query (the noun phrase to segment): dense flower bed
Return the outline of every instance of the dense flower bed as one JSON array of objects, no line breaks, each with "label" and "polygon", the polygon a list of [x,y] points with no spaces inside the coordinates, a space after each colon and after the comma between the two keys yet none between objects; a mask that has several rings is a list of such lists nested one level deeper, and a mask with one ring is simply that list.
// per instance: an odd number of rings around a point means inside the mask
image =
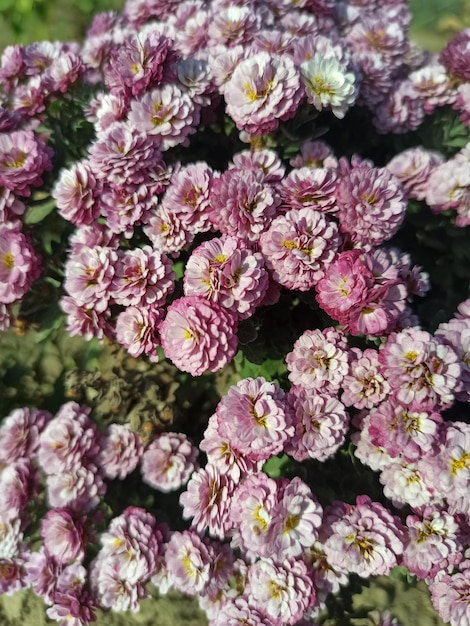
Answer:
[{"label": "dense flower bed", "polygon": [[[58,302],[68,335],[120,346],[149,374],[163,362],[170,362],[167,401],[149,390],[163,384],[151,374],[145,379],[146,405],[126,403],[138,374],[113,378],[115,402],[98,412],[99,392],[83,403],[79,394],[95,384],[88,374],[66,384],[59,408],[16,406],[0,427],[0,591],[7,594],[29,586],[46,601],[48,617],[64,625],[81,626],[95,620],[95,609],[136,612],[152,584],[164,595],[170,588],[197,597],[212,626],[322,623],[351,580],[389,574],[396,567],[428,582],[435,610],[454,626],[470,625],[470,500],[470,430],[467,404],[470,398],[470,297],[465,279],[444,304],[455,308],[438,320],[432,310],[433,277],[414,260],[421,251],[399,247],[418,223],[417,240],[436,222],[445,234],[470,226],[470,51],[470,31],[457,35],[439,56],[427,54],[408,41],[410,15],[406,1],[315,0],[264,2],[127,0],[122,12],[96,15],[83,45],[45,42],[6,48],[0,63],[0,329],[28,320],[25,301],[38,299],[33,315]],[[151,504],[174,493],[180,504],[162,521]],[[120,481],[133,486],[127,503],[115,504]],[[389,613],[375,616],[378,624],[398,624]],[[343,482],[344,462],[348,462],[353,482]]]}]

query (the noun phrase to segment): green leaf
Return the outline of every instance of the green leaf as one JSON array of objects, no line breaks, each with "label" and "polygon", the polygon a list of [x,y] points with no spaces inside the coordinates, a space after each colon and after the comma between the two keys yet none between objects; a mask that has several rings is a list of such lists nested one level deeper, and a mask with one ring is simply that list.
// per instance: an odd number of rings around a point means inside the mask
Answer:
[{"label": "green leaf", "polygon": [[46,217],[55,209],[56,205],[54,199],[50,199],[43,203],[30,207],[28,207],[24,217],[24,223],[29,225],[34,224],[40,223]]},{"label": "green leaf", "polygon": [[284,471],[288,468],[292,461],[285,453],[283,455],[272,457],[266,461],[262,468],[263,472],[267,474],[270,478],[278,478],[282,476]]}]

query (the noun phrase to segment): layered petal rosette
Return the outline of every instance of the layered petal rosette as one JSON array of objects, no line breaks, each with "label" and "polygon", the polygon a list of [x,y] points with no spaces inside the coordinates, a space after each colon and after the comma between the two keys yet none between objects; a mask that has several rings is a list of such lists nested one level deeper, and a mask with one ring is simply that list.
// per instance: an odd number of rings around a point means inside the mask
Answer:
[{"label": "layered petal rosette", "polygon": [[228,311],[216,303],[210,302],[199,296],[185,296],[173,302],[168,308],[166,316],[159,328],[162,346],[167,357],[181,370],[196,376],[200,375],[207,371],[215,372],[228,364],[234,356],[237,347],[236,320]]},{"label": "layered petal rosette", "polygon": [[340,242],[337,225],[320,212],[309,208],[302,209],[292,209],[285,214],[274,219],[269,228],[261,237],[261,248],[267,264],[277,282],[291,290],[295,289],[306,291],[312,288],[324,275],[326,267],[333,259],[338,248]]}]

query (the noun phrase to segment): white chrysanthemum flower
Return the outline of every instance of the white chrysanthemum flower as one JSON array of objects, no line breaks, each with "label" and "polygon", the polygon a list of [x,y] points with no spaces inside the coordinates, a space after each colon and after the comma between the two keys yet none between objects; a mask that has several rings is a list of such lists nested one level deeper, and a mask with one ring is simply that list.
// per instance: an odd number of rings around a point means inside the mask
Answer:
[{"label": "white chrysanthemum flower", "polygon": [[333,113],[337,118],[342,119],[348,109],[355,101],[357,96],[356,77],[352,72],[347,72],[345,67],[334,58],[325,58],[318,54],[300,65],[300,70],[308,102],[320,111],[330,106]]}]

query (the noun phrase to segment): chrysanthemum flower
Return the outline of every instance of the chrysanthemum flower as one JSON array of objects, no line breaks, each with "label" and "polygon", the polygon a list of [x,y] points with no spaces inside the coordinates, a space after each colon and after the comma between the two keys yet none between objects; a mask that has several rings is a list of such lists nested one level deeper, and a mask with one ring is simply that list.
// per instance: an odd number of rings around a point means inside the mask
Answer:
[{"label": "chrysanthemum flower", "polygon": [[9,415],[4,418],[0,427],[0,459],[4,462],[11,463],[21,458],[32,458],[36,455],[39,444],[39,436],[52,416],[48,411],[25,408],[14,409]]},{"label": "chrysanthemum flower", "polygon": [[84,530],[80,522],[68,508],[55,508],[48,511],[41,524],[41,533],[47,553],[52,556],[58,564],[64,565],[76,560],[82,561],[84,557]]},{"label": "chrysanthemum flower", "polygon": [[356,77],[353,72],[348,72],[346,67],[333,57],[326,58],[319,54],[315,54],[313,58],[301,64],[300,69],[308,101],[319,111],[329,107],[336,117],[342,119],[349,108],[355,102],[357,95]]},{"label": "chrysanthemum flower", "polygon": [[469,61],[470,57],[470,29],[468,28],[462,30],[453,37],[439,54],[439,60],[445,67],[451,76],[454,76],[466,82],[470,79]]},{"label": "chrysanthemum flower", "polygon": [[465,402],[470,401],[470,318],[457,319],[453,318],[447,323],[441,323],[435,333],[435,335],[443,339],[446,344],[450,345],[458,356],[461,369],[461,386],[456,392],[456,399]]},{"label": "chrysanthemum flower", "polygon": [[354,160],[351,166],[343,159],[340,179],[336,191],[336,197],[339,210],[338,214],[341,231],[349,234],[354,243],[376,246],[391,238],[398,230],[404,218],[407,206],[402,188],[399,182],[387,169],[373,167],[370,162]]},{"label": "chrysanthemum flower", "polygon": [[159,309],[129,306],[117,316],[115,329],[116,335],[116,340],[123,345],[134,358],[138,357],[142,354],[146,354],[149,358],[151,362],[158,362],[157,348],[160,344],[160,338],[158,332],[158,326],[164,314],[163,310]]},{"label": "chrysanthemum flower", "polygon": [[445,570],[437,574],[433,581],[430,582],[429,587],[431,594],[431,600],[434,607],[443,621],[450,624],[450,626],[468,626],[470,623],[470,604],[468,600],[470,581],[470,568],[467,561],[467,566],[459,571],[448,573]]},{"label": "chrysanthemum flower", "polygon": [[29,196],[31,192],[29,186],[39,186],[43,183],[42,174],[52,169],[52,149],[48,147],[31,131],[21,131],[0,134],[0,186],[13,190],[17,195]]},{"label": "chrysanthemum flower", "polygon": [[305,292],[313,287],[324,275],[327,266],[333,259],[339,244],[339,236],[336,224],[320,212],[310,208],[292,209],[285,214],[274,219],[269,228],[261,237],[261,247],[267,265],[271,270],[276,281],[289,289],[297,289]]},{"label": "chrysanthemum flower", "polygon": [[99,312],[107,310],[111,295],[110,289],[115,270],[115,265],[117,261],[117,253],[109,247],[98,246],[93,248],[84,247],[74,255],[70,255],[65,265],[65,276],[64,287],[68,294],[73,297],[76,303]]},{"label": "chrysanthemum flower", "polygon": [[219,178],[214,179],[210,196],[209,216],[214,227],[224,234],[252,241],[258,241],[262,232],[266,230],[277,212],[281,199],[273,186],[267,183],[261,171],[253,170],[239,170],[234,168],[225,171]]},{"label": "chrysanthemum flower", "polygon": [[154,488],[164,492],[180,489],[185,484],[198,466],[197,460],[198,450],[183,433],[175,433],[165,432],[158,435],[146,448],[142,456],[141,465],[142,481]]},{"label": "chrysanthemum flower", "polygon": [[284,402],[285,394],[276,382],[267,382],[264,377],[244,379],[232,386],[218,404],[216,409],[218,417],[218,428],[220,436],[228,439],[236,450],[252,460],[265,460],[282,451],[284,443],[293,433],[293,427],[289,426],[286,421]]},{"label": "chrysanthemum flower", "polygon": [[425,101],[409,78],[402,80],[398,80],[394,82],[390,91],[383,101],[375,107],[374,112],[373,123],[378,132],[383,134],[392,133],[406,133],[417,129],[421,124],[425,115],[424,105]]},{"label": "chrysanthemum flower", "polygon": [[186,296],[197,295],[202,296],[208,300],[216,302],[226,308],[236,317],[243,319],[250,317],[266,295],[269,281],[268,276],[261,253],[252,251],[243,241],[233,237],[225,236],[220,238],[215,238],[203,243],[193,251],[185,267],[184,282],[184,292]]},{"label": "chrysanthemum flower", "polygon": [[240,171],[244,171],[248,170],[259,171],[263,173],[265,182],[270,183],[280,182],[283,177],[285,172],[285,168],[280,158],[274,150],[266,149],[253,151],[244,151],[234,154],[232,158],[232,164],[229,164],[229,169],[236,169]]},{"label": "chrysanthemum flower", "polygon": [[250,584],[248,600],[253,603],[254,608],[278,624],[295,624],[309,607],[315,603],[315,591],[305,563],[299,560],[286,560],[283,564],[277,563],[267,558],[262,558],[249,567],[249,580]]},{"label": "chrysanthemum flower", "polygon": [[239,63],[225,86],[224,95],[227,112],[235,122],[240,130],[245,130],[253,135],[265,134],[277,128],[279,121],[291,118],[295,113],[302,97],[302,93],[298,71],[295,67],[293,61],[286,55],[271,55],[267,52],[260,52]]},{"label": "chrysanthemum flower", "polygon": [[344,333],[332,327],[322,330],[306,330],[295,343],[293,351],[287,354],[286,361],[289,372],[289,379],[292,384],[301,386],[307,389],[320,389],[324,392],[333,391],[338,391],[341,386],[342,381],[348,370],[347,342]]},{"label": "chrysanthemum flower", "polygon": [[199,536],[195,532],[189,531],[173,532],[171,538],[166,546],[165,557],[165,562],[169,577],[174,588],[189,595],[196,595],[202,593],[204,589],[209,582],[210,570],[210,554],[206,546]]},{"label": "chrysanthemum flower", "polygon": [[281,182],[280,187],[280,191],[283,201],[283,205],[289,209],[294,208],[296,209],[309,208],[326,213],[334,213],[337,211],[335,195],[335,191],[337,182],[337,177],[334,169],[328,169],[319,167],[315,168],[311,166],[306,166],[292,170]]},{"label": "chrysanthemum flower", "polygon": [[427,150],[419,146],[414,148],[410,148],[398,154],[390,160],[386,166],[402,184],[409,198],[424,200],[426,196],[428,183],[432,176],[436,167],[444,161],[443,156],[439,153]]},{"label": "chrysanthemum flower", "polygon": [[52,196],[55,200],[59,213],[63,218],[79,227],[92,224],[100,215],[100,195],[103,187],[96,177],[89,160],[85,159],[73,164],[68,168],[61,171],[52,191]]},{"label": "chrysanthemum flower", "polygon": [[366,495],[357,497],[356,505],[349,505],[343,504],[334,509],[334,516],[336,520],[331,522],[331,533],[324,543],[325,551],[328,559],[331,564],[365,578],[371,575],[388,574],[393,567],[397,565],[397,560],[403,551],[404,535],[401,523],[397,517],[393,517],[389,511],[379,503],[373,501]]},{"label": "chrysanthemum flower", "polygon": [[284,447],[286,453],[298,461],[303,461],[309,458],[324,461],[336,452],[345,440],[349,424],[349,420],[343,404],[335,397],[309,389],[294,385],[287,394],[287,405],[290,422],[295,427],[295,435],[287,441]]},{"label": "chrysanthemum flower", "polygon": [[349,370],[342,382],[343,392],[340,400],[347,406],[353,406],[358,409],[369,408],[376,406],[385,399],[391,390],[390,386],[383,374],[378,358],[377,351],[372,349],[368,348],[362,352],[356,348],[349,350]]},{"label": "chrysanthemum flower", "polygon": [[166,356],[181,370],[188,372],[194,376],[198,376],[209,370],[215,372],[229,363],[235,354],[237,346],[236,327],[235,319],[226,309],[215,303],[209,302],[199,296],[185,296],[173,302],[168,308],[166,316],[159,328],[162,345]]},{"label": "chrysanthemum flower", "polygon": [[133,432],[128,424],[120,424],[114,423],[109,425],[101,436],[100,441],[100,450],[97,457],[97,463],[101,472],[105,478],[112,479],[118,478],[122,480],[136,468],[143,454],[143,449],[139,437]]},{"label": "chrysanthemum flower", "polygon": [[33,249],[29,237],[16,228],[2,227],[0,224],[0,303],[5,304],[9,304],[21,298],[28,291],[32,284],[39,276],[41,272],[41,265],[40,258]]}]

